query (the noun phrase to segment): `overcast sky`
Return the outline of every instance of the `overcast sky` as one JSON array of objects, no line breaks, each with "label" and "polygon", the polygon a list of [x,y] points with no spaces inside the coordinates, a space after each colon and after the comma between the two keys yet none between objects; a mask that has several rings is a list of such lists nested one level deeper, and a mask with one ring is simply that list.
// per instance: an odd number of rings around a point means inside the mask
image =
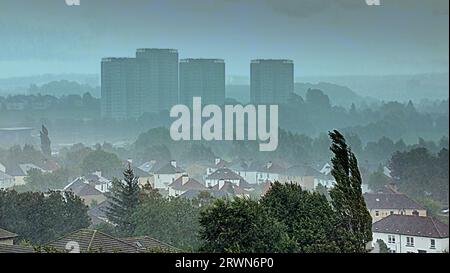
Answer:
[{"label": "overcast sky", "polygon": [[449,0],[381,0],[381,6],[367,6],[364,0],[81,0],[80,7],[67,7],[64,0],[0,0],[0,78],[51,73],[100,73],[100,58],[111,56],[134,56],[135,48],[148,47],[177,48],[181,57],[225,58],[227,74],[248,76],[250,60],[256,58],[287,58],[295,60],[295,76],[346,75],[364,74],[371,75],[447,72],[449,63],[448,40]]}]

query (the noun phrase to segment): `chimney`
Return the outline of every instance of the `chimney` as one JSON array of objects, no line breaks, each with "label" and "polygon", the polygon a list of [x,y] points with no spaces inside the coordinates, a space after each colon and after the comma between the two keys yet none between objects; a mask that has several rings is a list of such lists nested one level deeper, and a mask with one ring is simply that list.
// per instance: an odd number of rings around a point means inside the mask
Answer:
[{"label": "chimney", "polygon": [[222,158],[215,158],[215,165],[218,165],[220,163],[221,159]]},{"label": "chimney", "polygon": [[171,160],[170,164],[174,167],[176,168],[177,166],[177,164],[176,160]]},{"label": "chimney", "polygon": [[182,178],[182,185],[184,185],[189,181],[189,177],[187,175],[183,175]]},{"label": "chimney", "polygon": [[93,173],[95,175],[99,177],[99,178],[102,176],[102,172],[101,171],[97,171]]}]

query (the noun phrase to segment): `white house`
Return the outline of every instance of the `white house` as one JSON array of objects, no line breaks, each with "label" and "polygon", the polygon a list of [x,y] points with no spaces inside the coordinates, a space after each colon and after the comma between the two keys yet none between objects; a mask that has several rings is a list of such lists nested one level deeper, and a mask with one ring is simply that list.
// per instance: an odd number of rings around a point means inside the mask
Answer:
[{"label": "white house", "polygon": [[277,164],[270,161],[271,162],[268,162],[259,169],[257,175],[257,184],[262,184],[267,182],[268,181],[272,182],[279,181],[280,177],[280,175],[284,173],[286,169],[280,165]]},{"label": "white house", "polygon": [[215,158],[214,165],[210,166],[207,167],[206,172],[207,170],[206,176],[208,176],[215,172],[215,171],[219,169],[228,167],[229,163],[220,158]]},{"label": "white house", "polygon": [[0,189],[6,189],[14,186],[15,185],[15,181],[14,177],[9,175],[0,169]]},{"label": "white house", "polygon": [[76,183],[80,183],[81,182],[85,184],[88,184],[92,186],[97,190],[102,193],[104,193],[109,192],[112,186],[112,182],[106,178],[104,178],[101,174],[101,172],[95,172],[87,176],[79,177],[75,179],[62,189],[65,191],[73,187]]},{"label": "white house", "polygon": [[449,226],[433,218],[429,217],[402,215],[391,215],[381,220],[376,222],[372,225],[373,239],[373,245],[379,240],[385,241],[384,242],[392,253],[441,253],[449,251]]},{"label": "white house", "polygon": [[157,189],[161,189],[168,190],[169,185],[171,184],[177,179],[186,174],[186,171],[181,168],[177,166],[177,162],[173,160],[172,161],[168,163],[156,171],[154,173],[154,188]]}]

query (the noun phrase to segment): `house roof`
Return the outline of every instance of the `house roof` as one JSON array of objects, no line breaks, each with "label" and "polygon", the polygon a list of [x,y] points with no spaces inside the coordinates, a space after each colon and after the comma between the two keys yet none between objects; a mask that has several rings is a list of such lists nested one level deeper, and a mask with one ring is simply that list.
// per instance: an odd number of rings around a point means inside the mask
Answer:
[{"label": "house roof", "polygon": [[171,163],[168,163],[166,164],[155,172],[157,174],[172,174],[183,173],[186,171],[178,167],[174,167]]},{"label": "house roof", "polygon": [[388,193],[365,193],[364,198],[368,209],[407,209],[424,210],[425,208],[404,194]]},{"label": "house roof", "polygon": [[94,207],[89,209],[87,213],[88,215],[91,219],[92,225],[90,226],[94,226],[98,224],[107,222],[106,210],[107,210],[109,206],[109,202],[110,201],[106,200]]},{"label": "house roof", "polygon": [[35,252],[33,248],[16,245],[12,245],[0,244],[0,254],[2,253],[6,254],[8,253],[12,254],[17,253],[33,253]]},{"label": "house roof", "polygon": [[263,172],[268,173],[280,174],[285,172],[286,170],[286,168],[285,168],[279,164],[274,162],[268,162],[268,163],[263,165],[260,169],[259,171]]},{"label": "house roof", "polygon": [[94,187],[88,184],[85,184],[75,192],[74,190],[74,194],[81,197],[86,196],[96,196],[104,194],[98,190]]},{"label": "house roof", "polygon": [[217,170],[211,174],[205,179],[209,180],[244,180],[242,177],[231,170],[227,168],[222,168]]},{"label": "house roof", "polygon": [[294,165],[287,169],[283,172],[284,175],[293,176],[312,176],[321,178],[326,176],[317,170],[309,166],[305,165]]},{"label": "house roof", "polygon": [[65,251],[67,243],[74,242],[78,243],[81,252],[115,253],[135,253],[139,252],[138,248],[134,245],[113,237],[97,230],[84,229],[80,229],[54,241],[46,244],[46,246],[55,248],[59,250]]},{"label": "house roof", "polygon": [[4,240],[7,239],[12,239],[17,237],[18,235],[9,231],[5,230],[0,228],[0,239]]},{"label": "house roof", "polygon": [[6,173],[11,176],[15,177],[20,176],[26,176],[26,173],[20,168],[19,164],[11,164],[13,165],[6,166]]},{"label": "house roof", "polygon": [[168,186],[172,188],[172,189],[177,190],[183,191],[184,190],[196,189],[203,190],[207,188],[203,185],[203,184],[192,178],[188,178],[188,180],[187,182],[183,184],[183,176],[177,179]]},{"label": "house roof", "polygon": [[391,215],[376,222],[372,226],[372,231],[378,233],[385,233],[407,235],[422,237],[439,238],[448,238],[449,226],[431,217],[414,216],[406,215]]},{"label": "house roof", "polygon": [[227,193],[234,196],[235,195],[241,195],[248,194],[248,191],[247,191],[241,187],[238,186],[230,182],[225,182],[223,186],[220,188],[219,189],[219,184],[217,184],[211,189],[216,190],[222,192]]},{"label": "house roof", "polygon": [[167,244],[155,239],[148,236],[142,236],[138,237],[122,238],[123,241],[136,246],[139,249],[144,251],[149,250],[160,250],[164,251],[173,252],[179,251],[178,249],[168,244]]}]

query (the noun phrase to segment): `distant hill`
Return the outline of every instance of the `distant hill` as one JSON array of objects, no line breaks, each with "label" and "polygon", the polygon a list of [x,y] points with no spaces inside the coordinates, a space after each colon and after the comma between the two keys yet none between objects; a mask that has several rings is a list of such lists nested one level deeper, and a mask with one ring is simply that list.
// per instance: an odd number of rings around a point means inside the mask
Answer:
[{"label": "distant hill", "polygon": [[[305,83],[295,83],[294,90],[295,93],[305,98],[306,91],[311,88],[312,89],[319,89],[323,91],[327,95],[328,95],[333,105],[337,105],[341,106],[348,107],[353,103],[357,104],[363,101],[369,100],[360,96],[359,96],[354,92],[350,89],[344,86],[321,82],[317,84]],[[237,101],[245,104],[250,101],[250,85],[226,85],[226,97]]]},{"label": "distant hill", "polygon": [[61,74],[57,75],[53,74],[44,74],[46,75],[41,75],[25,77],[0,78],[0,95],[15,94],[26,94],[30,86],[34,84],[40,86],[52,82],[60,81],[64,80],[78,83],[82,85],[87,85],[91,87],[96,87],[100,86],[100,80],[98,74]]},{"label": "distant hill", "polygon": [[346,107],[350,107],[352,103],[358,104],[364,101],[368,101],[368,98],[363,98],[347,87],[325,82],[321,82],[317,84],[307,83],[295,83],[294,90],[295,93],[305,98],[305,95],[308,89],[318,89],[324,92],[329,97],[332,104],[333,105],[341,106]]}]

